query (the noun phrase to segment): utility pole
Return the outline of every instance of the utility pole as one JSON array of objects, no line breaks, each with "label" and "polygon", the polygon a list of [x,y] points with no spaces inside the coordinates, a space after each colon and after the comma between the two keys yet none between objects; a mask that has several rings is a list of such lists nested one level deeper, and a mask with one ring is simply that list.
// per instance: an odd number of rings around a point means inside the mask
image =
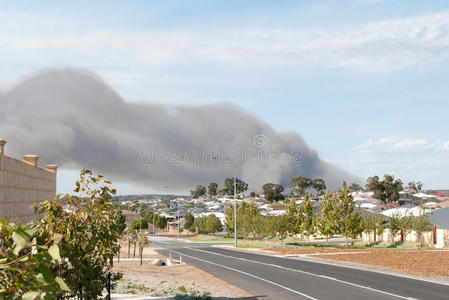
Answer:
[{"label": "utility pole", "polygon": [[237,246],[237,213],[236,196],[236,168],[234,163],[234,245]]},{"label": "utility pole", "polygon": [[178,233],[177,231],[178,237],[176,238],[180,239],[180,219],[179,206],[179,202],[177,199],[177,205],[178,221]]},{"label": "utility pole", "polygon": [[153,236],[155,236],[155,229],[156,231],[155,226],[155,212],[153,209]]}]

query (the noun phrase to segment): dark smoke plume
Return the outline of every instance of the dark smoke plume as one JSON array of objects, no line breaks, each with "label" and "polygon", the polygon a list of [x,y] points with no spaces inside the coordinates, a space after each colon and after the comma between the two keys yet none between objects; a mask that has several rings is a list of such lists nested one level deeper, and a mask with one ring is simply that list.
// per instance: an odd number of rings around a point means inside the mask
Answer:
[{"label": "dark smoke plume", "polygon": [[267,124],[239,107],[228,103],[198,106],[184,105],[169,107],[156,103],[132,103],[124,101],[119,95],[99,78],[90,72],[75,70],[46,71],[30,77],[5,93],[0,94],[0,137],[8,141],[7,152],[14,157],[24,154],[39,154],[41,163],[57,163],[61,166],[72,165],[91,168],[111,178],[144,184],[156,189],[169,185],[170,189],[187,190],[197,184],[206,184],[212,182],[222,183],[225,178],[233,176],[233,165],[236,165],[237,176],[248,182],[251,190],[260,190],[262,183],[273,182],[288,185],[292,177],[300,176],[324,178],[331,189],[341,184],[342,179],[354,179],[345,172],[322,161],[316,152],[307,146],[297,133],[281,133],[274,130]]}]

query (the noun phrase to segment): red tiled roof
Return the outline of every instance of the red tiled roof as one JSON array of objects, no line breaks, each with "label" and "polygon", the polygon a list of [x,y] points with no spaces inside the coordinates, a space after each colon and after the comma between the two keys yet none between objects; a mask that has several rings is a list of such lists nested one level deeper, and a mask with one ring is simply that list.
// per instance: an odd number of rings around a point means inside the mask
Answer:
[{"label": "red tiled roof", "polygon": [[432,193],[431,195],[442,197],[449,197],[449,194],[444,193],[440,192],[435,192],[437,193]]}]

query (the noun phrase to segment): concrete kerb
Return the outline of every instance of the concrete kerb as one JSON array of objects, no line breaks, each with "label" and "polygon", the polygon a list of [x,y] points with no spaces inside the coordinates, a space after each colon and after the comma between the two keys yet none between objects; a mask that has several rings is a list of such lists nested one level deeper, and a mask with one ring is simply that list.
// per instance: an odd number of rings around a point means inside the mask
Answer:
[{"label": "concrete kerb", "polygon": [[164,300],[175,299],[173,298],[167,298],[155,297],[138,295],[126,294],[113,294],[115,293],[111,294],[111,300]]},{"label": "concrete kerb", "polygon": [[402,273],[374,266],[370,266],[356,263],[335,261],[334,260],[319,258],[315,258],[304,256],[288,256],[280,255],[274,252],[265,250],[255,249],[237,249],[233,246],[212,245],[212,247],[229,249],[230,250],[241,252],[254,253],[267,256],[289,259],[306,261],[311,262],[343,267],[384,274],[394,276],[424,281],[432,283],[440,284],[449,286],[449,277],[441,276],[434,276],[428,277],[416,275]]}]

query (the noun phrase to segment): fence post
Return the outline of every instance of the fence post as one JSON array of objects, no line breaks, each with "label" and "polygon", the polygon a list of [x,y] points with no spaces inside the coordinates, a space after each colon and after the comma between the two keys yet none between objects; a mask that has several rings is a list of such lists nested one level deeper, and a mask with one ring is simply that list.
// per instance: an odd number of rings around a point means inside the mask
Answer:
[{"label": "fence post", "polygon": [[436,245],[437,243],[437,232],[438,226],[434,225],[433,228],[433,244]]}]

